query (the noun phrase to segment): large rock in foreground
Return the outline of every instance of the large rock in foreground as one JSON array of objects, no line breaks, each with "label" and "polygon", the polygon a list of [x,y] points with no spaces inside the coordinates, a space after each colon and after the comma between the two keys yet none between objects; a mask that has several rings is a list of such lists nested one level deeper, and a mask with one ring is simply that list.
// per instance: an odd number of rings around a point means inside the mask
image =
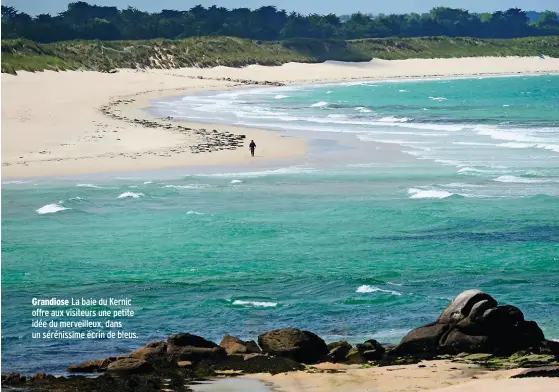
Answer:
[{"label": "large rock in foreground", "polygon": [[467,290],[457,296],[439,317],[437,321],[415,329],[408,333],[391,353],[396,355],[419,354],[456,354],[461,352],[474,353],[482,353],[510,354],[520,350],[529,350],[536,351],[545,346],[546,342],[543,333],[534,321],[525,321],[523,313],[516,307],[509,305],[498,306],[497,301],[489,295],[479,290]]},{"label": "large rock in foreground", "polygon": [[296,329],[281,329],[264,333],[258,336],[258,342],[263,352],[272,355],[289,358],[301,363],[314,363],[323,360],[329,351],[325,341],[313,333],[308,331],[303,331]]}]

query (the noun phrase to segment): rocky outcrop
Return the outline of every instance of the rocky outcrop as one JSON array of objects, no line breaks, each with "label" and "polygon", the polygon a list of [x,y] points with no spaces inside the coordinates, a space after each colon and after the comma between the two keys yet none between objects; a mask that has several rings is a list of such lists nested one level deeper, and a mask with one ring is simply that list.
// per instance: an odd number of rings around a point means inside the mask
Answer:
[{"label": "rocky outcrop", "polygon": [[261,349],[260,349],[255,341],[244,341],[236,337],[226,334],[221,341],[219,346],[225,349],[227,355],[242,354],[261,353]]},{"label": "rocky outcrop", "polygon": [[525,370],[511,377],[512,378],[522,378],[545,377],[555,377],[559,378],[559,366],[549,366],[545,367],[539,367]]},{"label": "rocky outcrop", "polygon": [[167,352],[167,343],[163,341],[157,341],[155,342],[151,342],[142,347],[139,348],[129,354],[129,356],[135,358],[148,361],[152,360],[159,359],[165,356]]},{"label": "rocky outcrop", "polygon": [[1,381],[2,385],[17,385],[22,383],[26,381],[26,377],[14,372],[9,372],[11,373],[5,373],[1,375]]},{"label": "rocky outcrop", "polygon": [[308,331],[303,331],[292,328],[290,329],[283,329],[267,332],[258,336],[258,342],[263,352],[271,355],[289,358],[301,363],[314,363],[324,359],[328,352],[327,344],[319,337],[313,333]]},{"label": "rocky outcrop", "polygon": [[538,350],[546,345],[545,338],[540,328],[532,321],[525,321],[523,313],[517,308],[511,305],[498,305],[496,300],[489,295],[479,290],[467,290],[457,296],[438,318],[436,322],[414,329],[403,338],[400,344],[390,352],[394,355],[421,354],[455,354],[463,352],[470,353],[482,353],[511,354],[519,350]]},{"label": "rocky outcrop", "polygon": [[198,362],[205,359],[216,360],[223,359],[226,355],[225,349],[224,349],[213,342],[206,340],[205,338],[187,333],[179,333],[181,334],[170,335],[167,340],[166,355],[169,360],[178,361],[185,361]]},{"label": "rocky outcrop", "polygon": [[69,366],[67,369],[69,373],[89,373],[100,372],[105,371],[110,363],[116,360],[116,358],[106,358],[108,359],[86,361],[79,364]]},{"label": "rocky outcrop", "polygon": [[149,372],[153,369],[151,364],[145,361],[134,358],[124,358],[111,363],[107,367],[107,372],[114,372],[132,374],[136,374]]},{"label": "rocky outcrop", "polygon": [[329,351],[328,354],[328,359],[333,362],[342,362],[346,360],[346,357],[352,348],[352,345],[345,341],[340,341],[336,342],[328,343],[327,347]]},{"label": "rocky outcrop", "polygon": [[368,361],[380,360],[384,355],[385,349],[380,343],[373,339],[370,339],[361,344],[357,344],[356,347],[358,351],[361,355],[364,358]]},{"label": "rocky outcrop", "polygon": [[229,370],[236,371],[248,374],[255,373],[265,373],[276,374],[299,370],[303,370],[304,366],[290,358],[273,356],[270,356],[266,354],[248,354],[246,355],[233,355],[229,356],[224,360],[217,362],[209,362],[203,361],[199,366],[199,371],[200,373],[200,368],[207,364],[213,371],[220,370]]}]

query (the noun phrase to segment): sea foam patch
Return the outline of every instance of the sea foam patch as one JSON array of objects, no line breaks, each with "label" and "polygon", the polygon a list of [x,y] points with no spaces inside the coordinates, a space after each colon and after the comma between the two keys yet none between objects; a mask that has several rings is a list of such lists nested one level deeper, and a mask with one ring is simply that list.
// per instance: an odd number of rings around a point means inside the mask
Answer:
[{"label": "sea foam patch", "polygon": [[368,293],[379,292],[386,293],[398,296],[404,295],[402,293],[394,290],[383,289],[375,286],[367,285],[361,285],[356,289],[356,293]]},{"label": "sea foam patch", "polygon": [[58,203],[54,203],[43,206],[35,211],[41,215],[54,213],[66,210],[69,210],[69,208],[62,206],[63,201],[59,201]]},{"label": "sea foam patch", "polygon": [[422,199],[426,198],[443,199],[449,197],[453,195],[453,193],[447,191],[441,190],[426,190],[415,188],[408,189],[409,198],[414,199]]},{"label": "sea foam patch", "polygon": [[225,178],[229,177],[246,178],[260,177],[274,175],[304,174],[312,173],[317,172],[317,169],[306,167],[291,166],[291,167],[282,168],[250,172],[223,173],[216,173],[212,174],[200,175],[198,176],[209,177],[221,177]]},{"label": "sea foam patch", "polygon": [[275,302],[257,301],[236,300],[234,301],[233,301],[232,305],[238,306],[259,307],[275,307],[279,304]]},{"label": "sea foam patch", "polygon": [[84,184],[80,183],[75,186],[77,187],[81,187],[92,188],[96,188],[100,189],[104,187],[93,184],[85,183]]},{"label": "sea foam patch", "polygon": [[118,199],[129,198],[139,198],[145,195],[142,193],[128,192],[124,192],[117,197]]}]

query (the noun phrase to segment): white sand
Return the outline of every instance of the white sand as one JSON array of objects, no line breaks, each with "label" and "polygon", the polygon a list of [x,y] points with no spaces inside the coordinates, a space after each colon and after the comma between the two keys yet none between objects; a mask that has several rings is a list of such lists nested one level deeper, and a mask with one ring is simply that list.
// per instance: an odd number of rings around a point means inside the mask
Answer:
[{"label": "white sand", "polygon": [[[135,102],[113,106],[115,111],[131,119],[148,118],[140,109],[149,106],[149,99],[211,89],[222,90],[244,86],[232,82],[192,78],[200,75],[206,78],[232,78],[260,81],[266,80],[287,83],[309,83],[372,79],[417,78],[528,73],[559,73],[559,59],[519,58],[461,58],[457,59],[421,59],[394,61],[373,60],[369,63],[286,64],[278,67],[250,66],[243,68],[218,67],[209,69],[188,68],[173,70],[153,70],[145,71],[121,70],[113,75],[94,72],[50,72],[34,73],[20,72],[18,76],[2,75],[2,176],[6,178],[134,171],[194,165],[226,164],[249,162],[256,164],[262,160],[294,157],[304,155],[307,149],[304,139],[284,138],[279,133],[219,125],[180,124],[185,126],[243,134],[257,142],[257,157],[251,159],[246,142],[243,148],[196,154],[191,153],[189,147],[201,143],[200,136],[188,133],[181,133],[161,127],[151,128],[107,117],[99,109],[110,101],[133,98]],[[165,121],[158,121],[161,125],[170,124]]]},{"label": "white sand", "polygon": [[275,375],[265,374],[251,375],[244,378],[259,380],[270,386],[270,390],[277,392],[398,392],[414,392],[425,391],[448,392],[547,392],[559,390],[559,379],[549,378],[538,378],[510,379],[512,375],[518,374],[522,369],[491,371],[483,369],[478,366],[438,360],[421,362],[422,367],[415,365],[376,367],[362,369],[357,365],[322,364],[317,366],[318,369],[336,369],[338,373],[310,372],[302,372],[284,373]]}]

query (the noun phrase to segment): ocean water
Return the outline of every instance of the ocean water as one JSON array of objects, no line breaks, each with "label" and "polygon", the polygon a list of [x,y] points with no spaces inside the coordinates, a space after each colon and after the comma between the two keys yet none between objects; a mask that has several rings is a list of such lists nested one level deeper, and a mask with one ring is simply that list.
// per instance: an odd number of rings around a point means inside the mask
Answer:
[{"label": "ocean water", "polygon": [[[285,326],[312,330],[328,341],[342,339],[358,342],[371,337],[383,342],[397,342],[408,330],[433,320],[456,294],[471,287],[486,290],[500,302],[518,305],[528,319],[536,320],[548,338],[559,339],[559,76],[522,77],[338,84],[217,92],[155,102],[152,109],[161,115],[277,129],[288,134],[302,134],[309,138],[329,132],[344,158],[324,166],[319,148],[302,161],[282,162],[272,167],[223,167],[201,172],[186,168],[181,175],[132,174],[126,177],[111,176],[2,182],[2,370],[63,372],[67,364],[131,351],[146,342],[178,331],[196,333],[217,341],[226,333],[253,339],[261,332]],[[138,340],[59,341],[31,339],[31,298],[36,297],[130,297],[137,315],[125,323],[126,329],[138,333]],[[387,146],[407,158],[403,160],[376,159],[380,147]],[[348,136],[357,143],[348,150],[341,147]]]}]

